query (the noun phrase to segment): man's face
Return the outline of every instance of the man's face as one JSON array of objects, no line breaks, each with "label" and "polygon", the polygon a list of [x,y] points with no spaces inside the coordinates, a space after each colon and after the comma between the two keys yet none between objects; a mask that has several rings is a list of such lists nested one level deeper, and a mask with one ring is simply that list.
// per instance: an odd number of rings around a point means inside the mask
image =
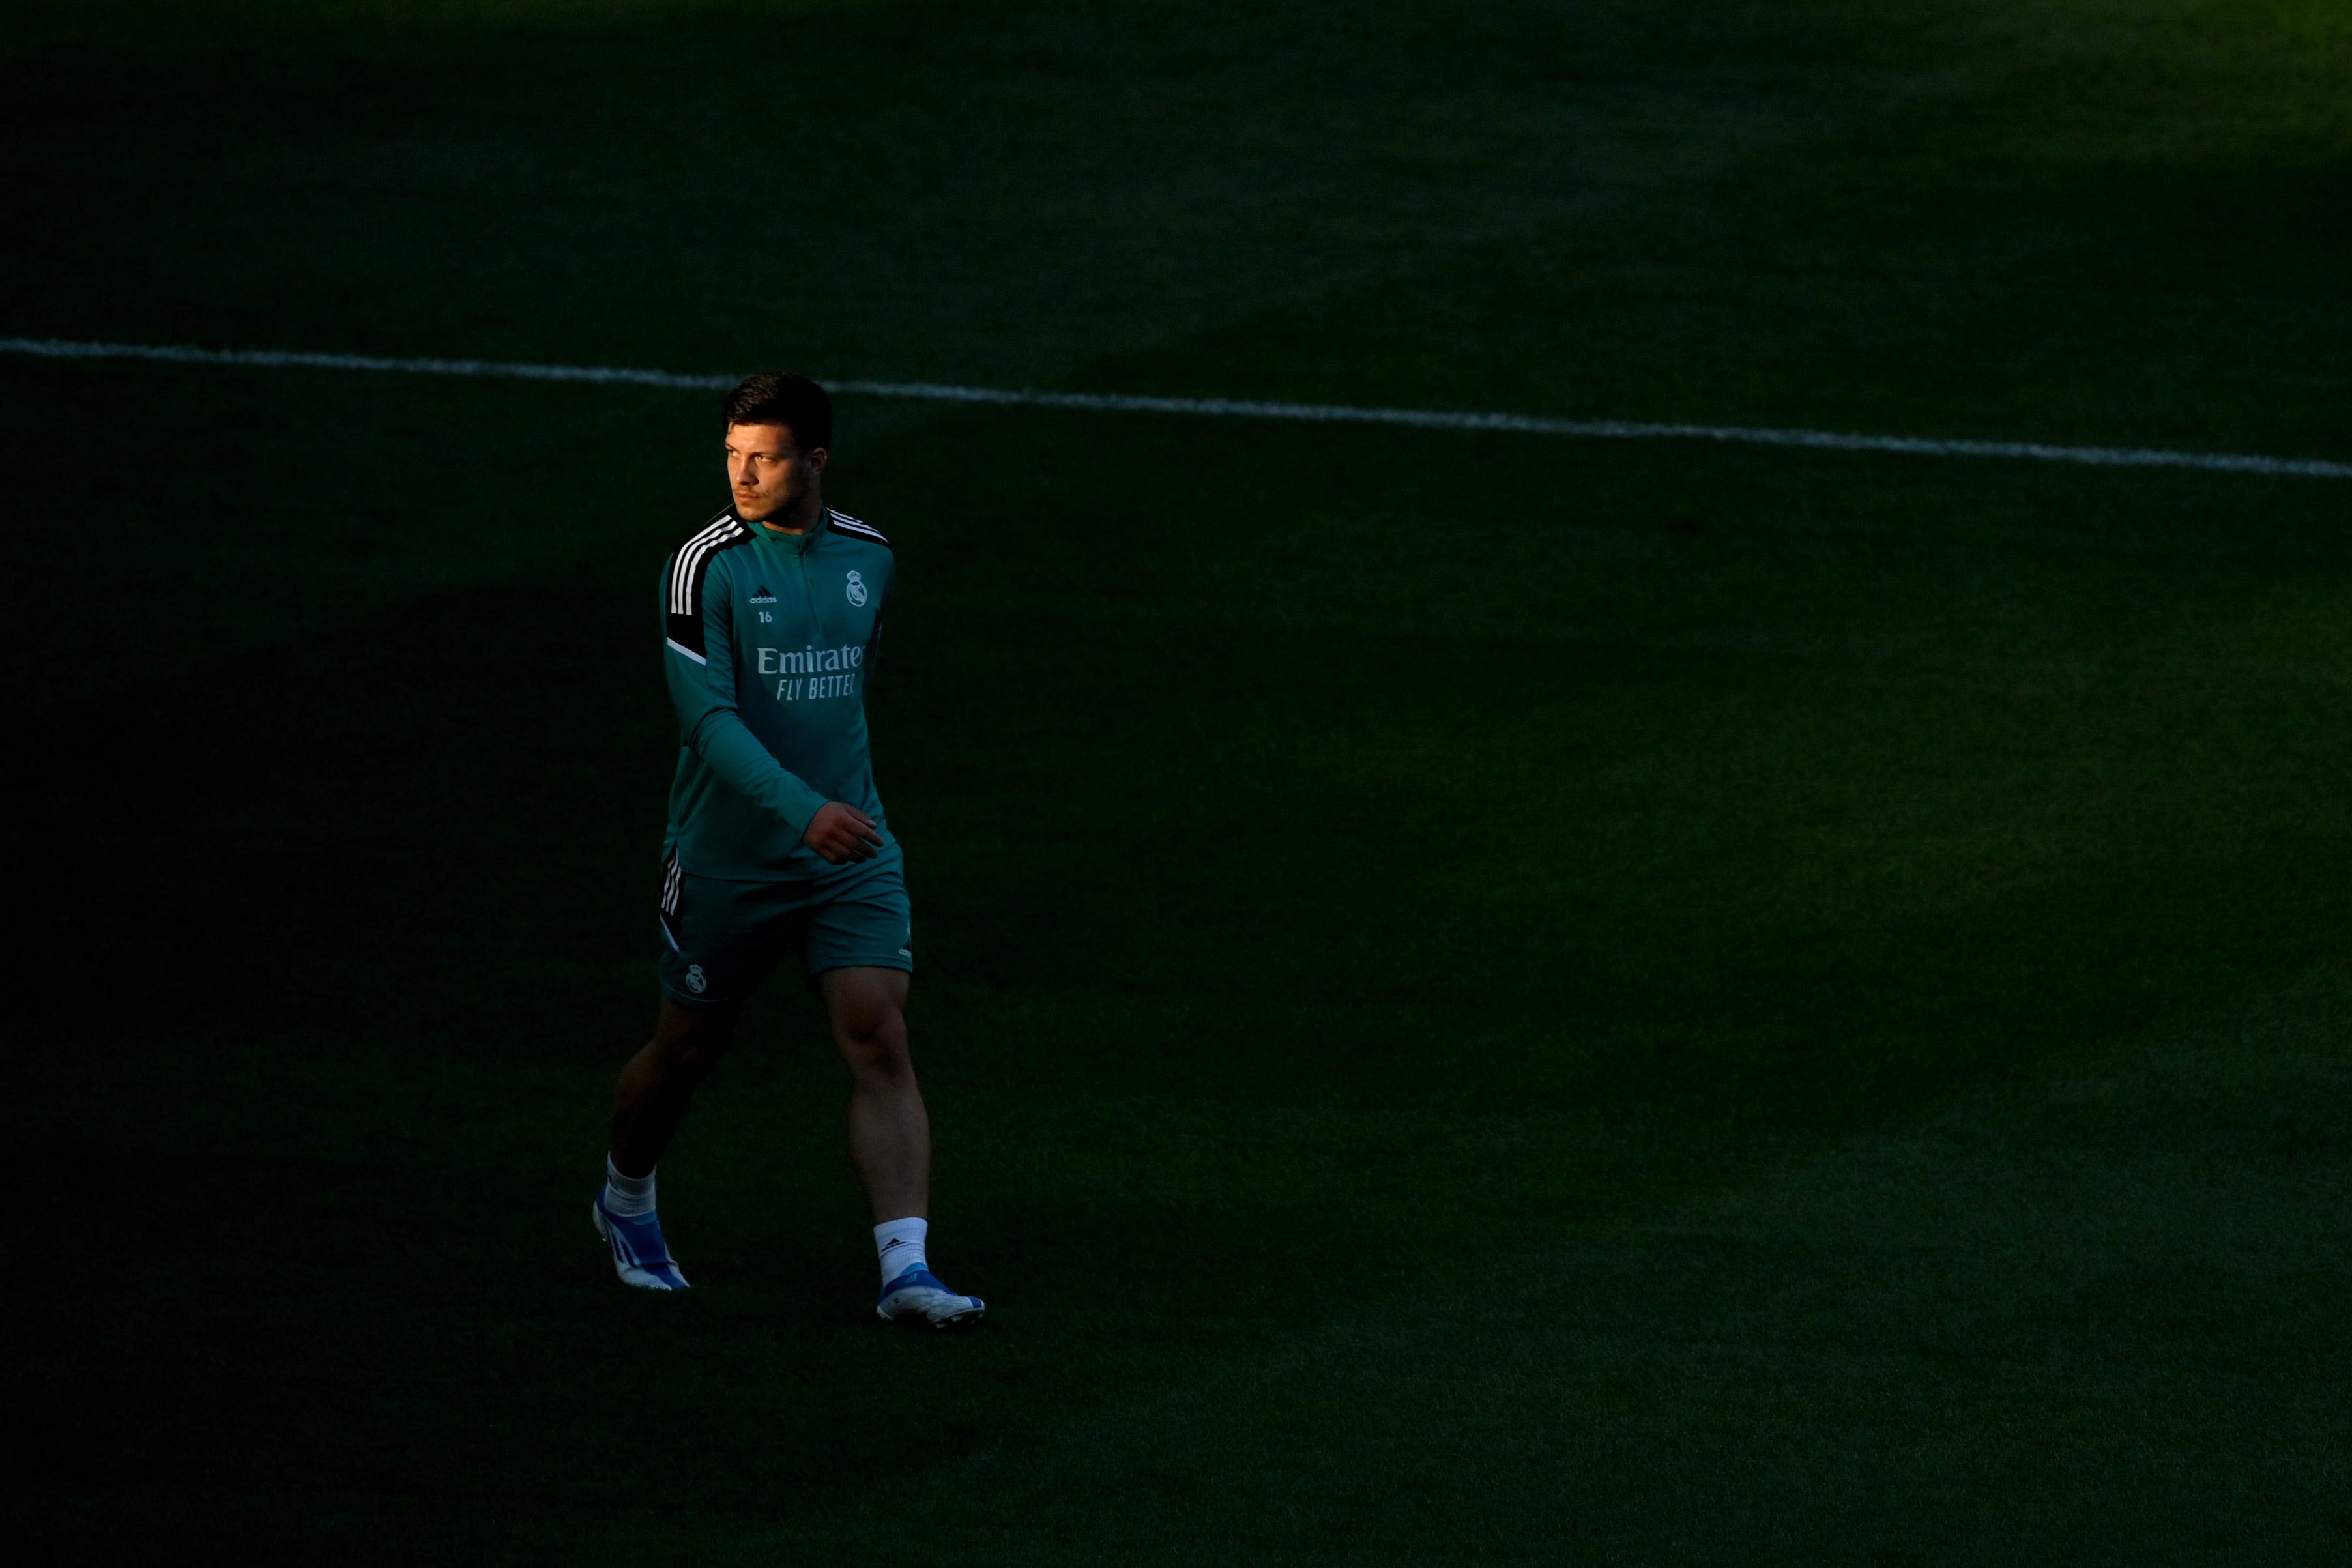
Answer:
[{"label": "man's face", "polygon": [[822,473],[828,454],[822,447],[803,453],[788,426],[763,424],[729,426],[725,446],[732,493],[738,515],[747,521],[779,521],[805,496],[813,480]]}]

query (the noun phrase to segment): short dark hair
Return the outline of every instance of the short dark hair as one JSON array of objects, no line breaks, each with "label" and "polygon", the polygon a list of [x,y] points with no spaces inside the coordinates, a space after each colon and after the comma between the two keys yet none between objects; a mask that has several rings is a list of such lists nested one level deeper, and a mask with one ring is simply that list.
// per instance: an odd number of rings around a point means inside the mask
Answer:
[{"label": "short dark hair", "polygon": [[788,426],[802,451],[830,447],[833,437],[833,415],[829,395],[818,383],[795,372],[761,372],[744,378],[728,395],[725,409],[727,426],[772,424]]}]

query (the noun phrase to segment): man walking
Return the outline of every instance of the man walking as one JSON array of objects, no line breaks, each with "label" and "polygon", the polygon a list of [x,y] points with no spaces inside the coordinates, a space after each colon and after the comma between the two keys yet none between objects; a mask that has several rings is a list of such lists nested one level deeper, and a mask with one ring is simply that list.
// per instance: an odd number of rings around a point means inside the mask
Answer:
[{"label": "man walking", "polygon": [[662,583],[667,679],[682,731],[660,880],[661,996],[656,1034],[620,1074],[606,1173],[593,1215],[624,1283],[650,1289],[687,1289],[656,1216],[655,1169],[696,1088],[729,1049],[743,1002],[788,948],[821,994],[852,1079],[849,1145],[871,1205],[883,1284],[877,1309],[883,1319],[956,1327],[979,1321],[984,1302],[950,1291],[927,1267],[929,1126],[909,1057],[903,1013],[913,961],[901,854],[874,785],[863,697],[896,579],[892,550],[877,530],[824,506],[821,490],[833,431],[829,397],[806,376],[762,373],[739,384],[726,402],[726,451],[733,500],[670,557]]}]

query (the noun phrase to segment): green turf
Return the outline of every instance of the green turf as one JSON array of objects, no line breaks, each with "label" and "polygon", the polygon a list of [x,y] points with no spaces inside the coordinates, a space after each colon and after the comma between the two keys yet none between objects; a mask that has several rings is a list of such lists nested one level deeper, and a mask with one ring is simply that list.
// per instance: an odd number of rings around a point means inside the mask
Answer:
[{"label": "green turf", "polygon": [[[777,984],[666,1167],[664,1208],[698,1291],[654,1301],[615,1287],[584,1222],[612,1075],[651,1013],[648,901],[672,748],[648,612],[661,556],[718,499],[709,398],[644,390],[8,361],[6,799],[21,938],[8,1030],[24,1139],[10,1406],[36,1438],[13,1528],[43,1559],[639,1563],[2336,1562],[2350,1554],[2352,733],[2352,485],[2327,481],[845,401],[834,500],[899,541],[907,588],[875,700],[881,784],[909,849],[922,965],[912,1019],[940,1139],[939,1261],[997,1304],[984,1334],[939,1341],[873,1324],[862,1207],[840,1152],[841,1079],[798,987]],[[61,6],[0,38],[10,221],[0,333],[911,378],[2352,457],[2352,22],[2320,0],[1514,5],[270,4]]]}]

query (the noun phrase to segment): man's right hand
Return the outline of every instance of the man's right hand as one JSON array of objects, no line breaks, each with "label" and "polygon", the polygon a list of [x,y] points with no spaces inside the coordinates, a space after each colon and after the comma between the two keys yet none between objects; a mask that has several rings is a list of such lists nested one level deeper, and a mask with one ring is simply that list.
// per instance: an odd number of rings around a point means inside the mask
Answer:
[{"label": "man's right hand", "polygon": [[829,864],[837,865],[873,858],[884,845],[877,826],[870,816],[836,800],[822,806],[803,834],[803,841]]}]

